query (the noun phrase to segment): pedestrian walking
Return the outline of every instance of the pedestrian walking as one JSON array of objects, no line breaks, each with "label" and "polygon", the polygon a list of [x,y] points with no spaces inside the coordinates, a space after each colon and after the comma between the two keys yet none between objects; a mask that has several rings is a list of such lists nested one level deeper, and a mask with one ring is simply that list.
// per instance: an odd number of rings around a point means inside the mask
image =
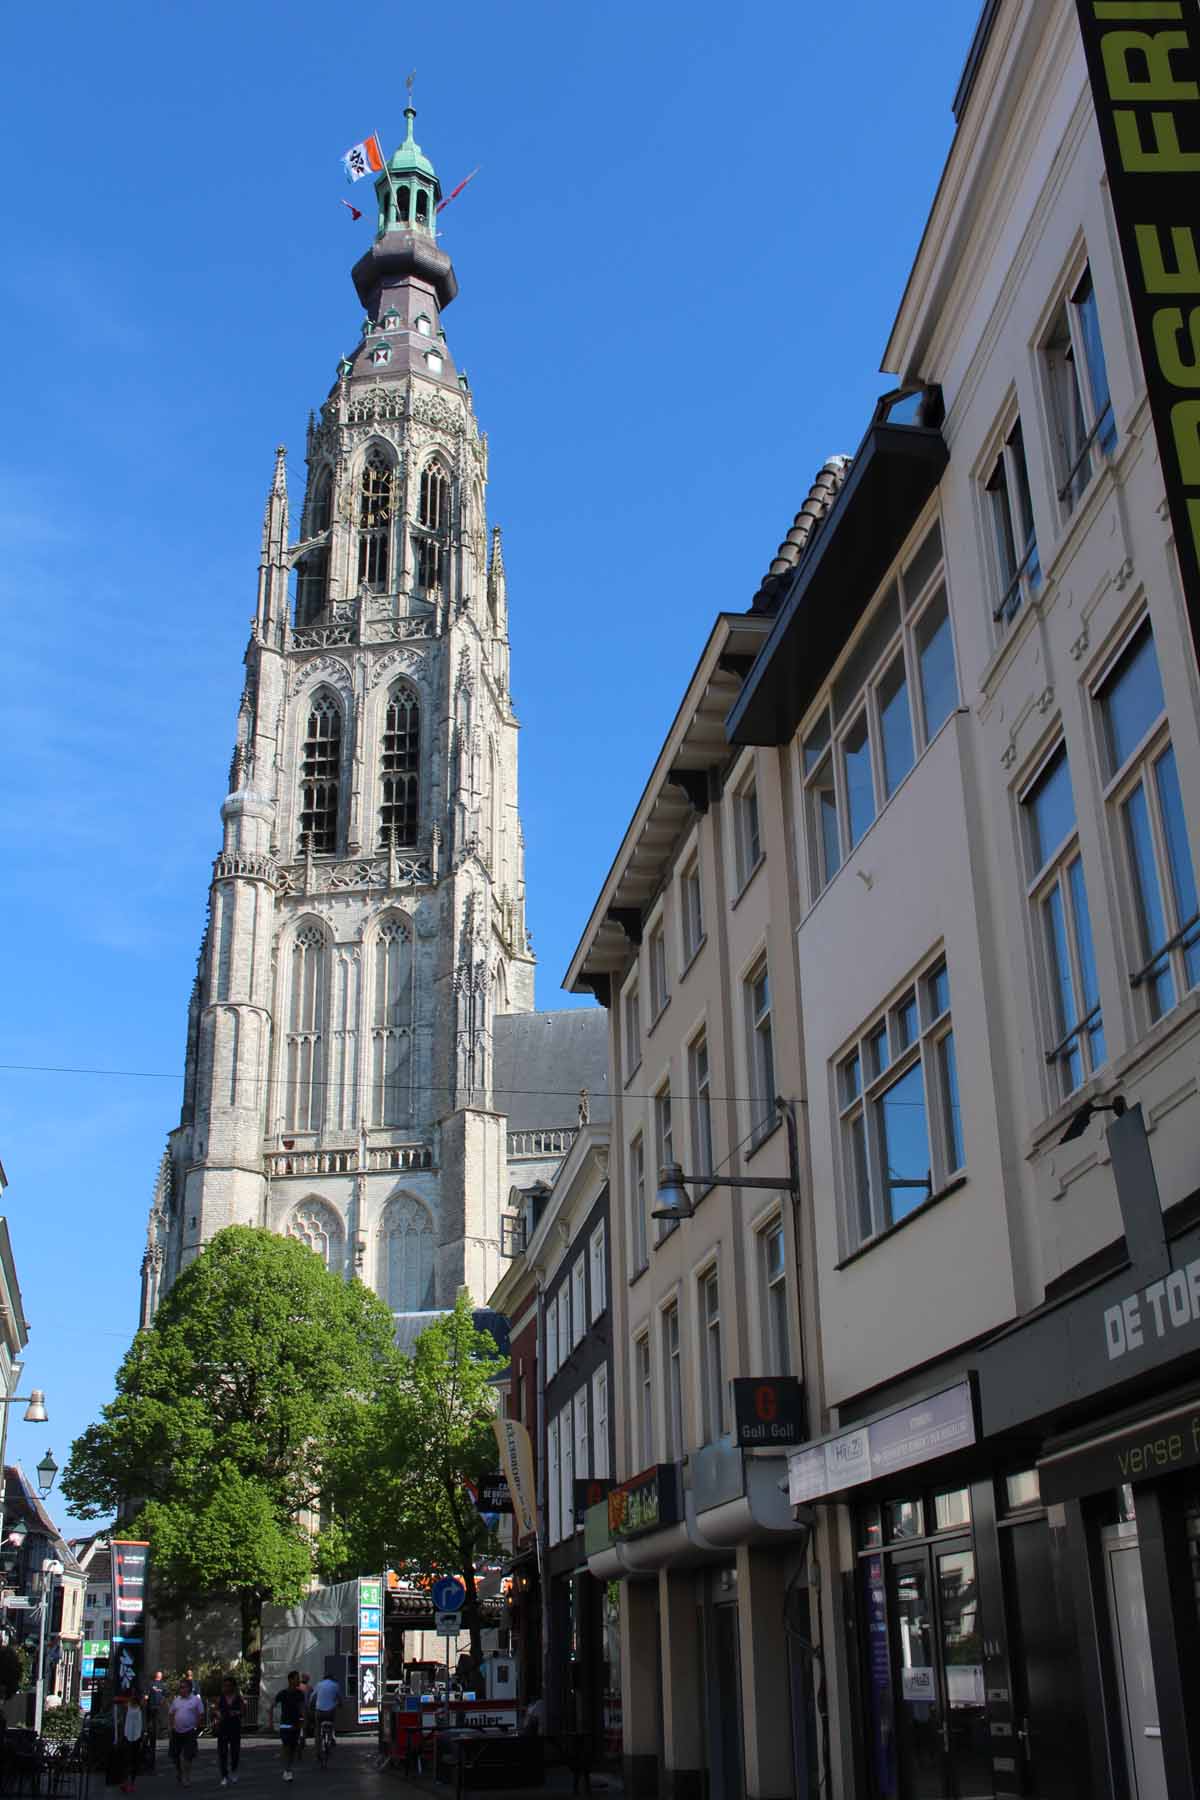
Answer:
[{"label": "pedestrian walking", "polygon": [[220,1786],[237,1785],[243,1715],[243,1701],[236,1681],[231,1675],[223,1679],[221,1693],[215,1704],[216,1735],[220,1768]]},{"label": "pedestrian walking", "polygon": [[279,1734],[284,1765],[283,1780],[291,1783],[299,1736],[302,1728],[305,1702],[300,1682],[300,1671],[292,1670],[288,1674],[286,1687],[277,1693],[271,1705],[271,1724],[274,1725],[276,1711],[279,1715]]},{"label": "pedestrian walking", "polygon": [[121,1791],[132,1794],[141,1764],[145,1726],[145,1714],[140,1693],[135,1683],[128,1692],[120,1722],[120,1734],[122,1750],[122,1779],[120,1783]]},{"label": "pedestrian walking", "polygon": [[193,1682],[185,1676],[179,1683],[179,1689],[169,1708],[170,1742],[170,1754],[175,1766],[177,1782],[183,1785],[191,1785],[191,1765],[196,1756],[199,1731],[204,1721],[205,1711],[203,1700],[193,1690]]},{"label": "pedestrian walking", "polygon": [[311,1714],[313,1702],[313,1692],[311,1679],[307,1672],[302,1672],[300,1679],[301,1690],[304,1697],[304,1713],[300,1727],[297,1745],[297,1757],[303,1759],[305,1748],[305,1742],[311,1720]]}]

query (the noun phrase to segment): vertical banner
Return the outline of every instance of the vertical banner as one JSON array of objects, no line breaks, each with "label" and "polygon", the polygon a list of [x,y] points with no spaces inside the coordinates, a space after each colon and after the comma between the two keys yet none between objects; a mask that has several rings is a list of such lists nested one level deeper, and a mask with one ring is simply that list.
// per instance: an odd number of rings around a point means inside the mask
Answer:
[{"label": "vertical banner", "polygon": [[359,1577],[358,1588],[358,1619],[357,1642],[358,1670],[358,1720],[360,1724],[377,1724],[380,1716],[380,1698],[382,1679],[382,1595],[383,1581],[381,1577]]},{"label": "vertical banner", "polygon": [[538,1527],[535,1476],[531,1441],[526,1427],[521,1421],[507,1418],[493,1419],[493,1428],[497,1441],[502,1469],[510,1492],[518,1535],[522,1537],[536,1534]]},{"label": "vertical banner", "polygon": [[1200,227],[1197,223],[1197,196],[1200,173],[1200,13],[1194,0],[1076,0],[1110,193],[1142,362],[1193,645],[1200,663]]},{"label": "vertical banner", "polygon": [[148,1542],[113,1538],[111,1542],[113,1600],[111,1650],[109,1673],[117,1693],[127,1693],[136,1684],[141,1687],[145,1642],[145,1602],[149,1564],[149,1546]]}]

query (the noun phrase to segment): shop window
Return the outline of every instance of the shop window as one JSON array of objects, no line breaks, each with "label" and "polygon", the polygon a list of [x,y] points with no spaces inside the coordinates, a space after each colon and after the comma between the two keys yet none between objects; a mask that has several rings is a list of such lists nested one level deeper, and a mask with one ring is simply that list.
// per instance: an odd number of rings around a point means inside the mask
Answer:
[{"label": "shop window", "polygon": [[935,1530],[941,1531],[970,1527],[972,1517],[969,1489],[964,1488],[936,1494],[933,1499]]},{"label": "shop window", "polygon": [[1004,1477],[1004,1502],[1006,1510],[1015,1511],[1040,1504],[1040,1485],[1038,1471],[1034,1468],[1009,1474]]},{"label": "shop window", "polygon": [[1025,828],[1029,899],[1035,921],[1049,1042],[1045,1059],[1054,1074],[1057,1100],[1067,1097],[1107,1060],[1093,942],[1070,773],[1065,748],[1059,744],[1021,799]]},{"label": "shop window", "polygon": [[882,1508],[885,1535],[888,1542],[912,1538],[921,1538],[924,1534],[924,1506],[920,1499],[886,1501]]}]

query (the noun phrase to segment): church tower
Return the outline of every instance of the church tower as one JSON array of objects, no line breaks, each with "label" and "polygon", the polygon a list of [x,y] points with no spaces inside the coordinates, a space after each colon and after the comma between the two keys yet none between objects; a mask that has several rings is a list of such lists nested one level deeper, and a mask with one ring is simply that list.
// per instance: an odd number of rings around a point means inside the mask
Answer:
[{"label": "church tower", "polygon": [[486,527],[487,444],[442,326],[458,282],[436,234],[439,178],[415,139],[410,105],[405,139],[377,181],[378,231],[352,273],[364,314],[359,343],[339,361],[333,389],[308,428],[306,488],[296,541],[291,539],[284,451],[278,451],[264,517],[257,597],[206,927],[189,1015],[183,1110],[158,1176],[143,1274],[143,1324],[172,1280],[218,1230],[234,1222],[301,1236],[337,1270],[362,1276],[399,1313],[450,1305],[462,1284],[483,1300],[500,1277],[501,1208],[510,1202],[505,1118],[493,1095],[496,1019],[532,1011],[533,959],[525,927],[523,847],[517,802],[517,724],[510,696],[506,581],[499,532]]}]

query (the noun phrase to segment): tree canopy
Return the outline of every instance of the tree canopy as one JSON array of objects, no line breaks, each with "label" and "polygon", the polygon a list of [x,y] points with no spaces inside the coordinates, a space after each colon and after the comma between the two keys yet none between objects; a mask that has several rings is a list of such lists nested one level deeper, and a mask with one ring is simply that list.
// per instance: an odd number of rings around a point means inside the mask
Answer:
[{"label": "tree canopy", "polygon": [[306,1245],[261,1229],[235,1225],[219,1233],[170,1288],[151,1326],[137,1334],[118,1372],[115,1398],[72,1446],[61,1489],[81,1519],[137,1509],[129,1528],[151,1542],[154,1605],[165,1614],[219,1593],[235,1595],[241,1605],[244,1655],[258,1658],[263,1602],[292,1603],[301,1597],[313,1573],[316,1546],[303,1516],[319,1508],[328,1470],[338,1467],[342,1442],[369,1445],[378,1436],[367,1420],[392,1414],[384,1402],[403,1369],[388,1308],[358,1281],[344,1282]]},{"label": "tree canopy", "polygon": [[508,1366],[490,1334],[476,1329],[470,1297],[463,1293],[453,1311],[436,1320],[418,1337],[410,1359],[402,1360],[396,1382],[369,1416],[360,1412],[334,1448],[324,1485],[331,1519],[321,1538],[321,1568],[331,1578],[414,1562],[424,1570],[459,1574],[468,1588],[463,1621],[471,1631],[473,1655],[479,1656],[479,1622],[473,1568],[490,1537],[465,1483],[496,1467],[497,1451],[492,1422],[496,1414],[495,1378]]}]

